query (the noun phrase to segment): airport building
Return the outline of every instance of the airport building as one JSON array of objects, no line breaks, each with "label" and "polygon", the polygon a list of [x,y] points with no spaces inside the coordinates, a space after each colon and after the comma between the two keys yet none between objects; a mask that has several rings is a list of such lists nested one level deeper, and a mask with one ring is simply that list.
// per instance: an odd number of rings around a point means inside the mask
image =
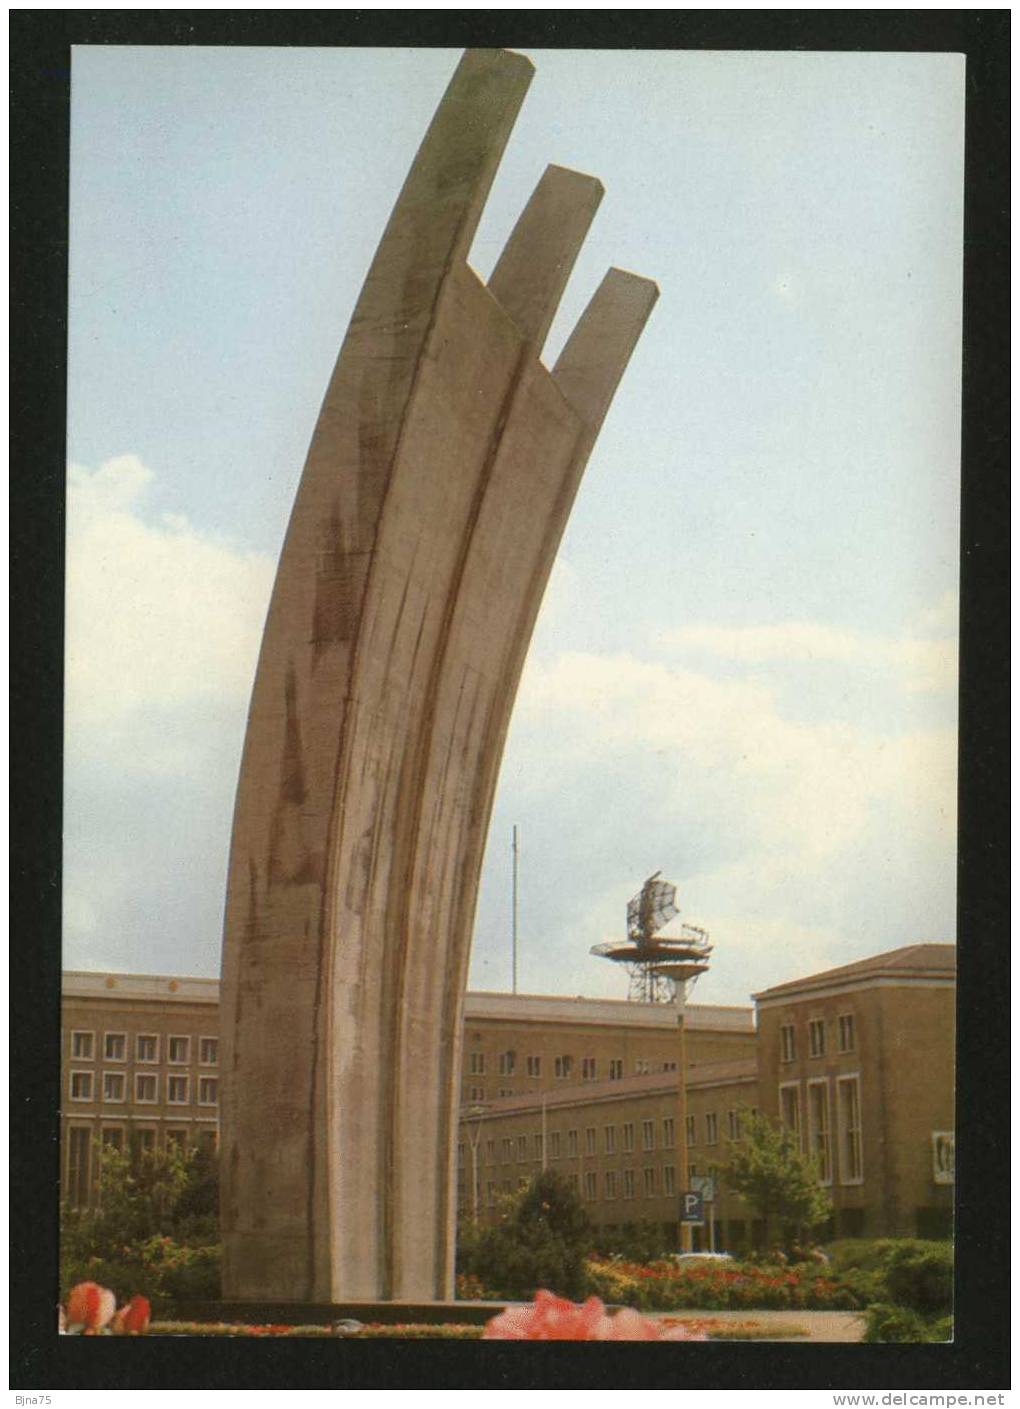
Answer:
[{"label": "airport building", "polygon": [[[781,985],[754,995],[754,1008],[688,1003],[685,1026],[686,1085],[681,1101],[676,1010],[664,1003],[473,992],[465,997],[457,1192],[462,1216],[495,1217],[501,1195],[514,1192],[542,1168],[557,1169],[574,1183],[594,1224],[608,1233],[627,1223],[651,1222],[675,1228],[679,1193],[709,1179],[705,1224],[693,1232],[695,1247],[740,1248],[759,1242],[762,1231],[719,1176],[748,1111],[760,1110],[796,1129],[802,1148],[813,1152],[835,1208],[833,1231],[840,1235],[942,1235],[951,1230],[953,1196],[955,947],[922,943]],[[219,1088],[219,984],[212,979],[66,971],[63,978],[61,1169],[64,1197],[79,1207],[96,1198],[99,1149],[104,1143],[139,1149],[217,1143]]]}]

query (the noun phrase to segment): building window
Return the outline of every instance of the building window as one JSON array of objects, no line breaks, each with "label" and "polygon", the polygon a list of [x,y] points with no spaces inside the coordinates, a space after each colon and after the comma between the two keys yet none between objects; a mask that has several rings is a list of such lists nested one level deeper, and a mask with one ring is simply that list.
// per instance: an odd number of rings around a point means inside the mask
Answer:
[{"label": "building window", "polygon": [[634,1123],[628,1122],[622,1126],[622,1147],[624,1152],[631,1152],[635,1149],[634,1142]]},{"label": "building window", "polygon": [[550,1159],[558,1159],[561,1157],[561,1132],[555,1131],[550,1134]]},{"label": "building window", "polygon": [[218,1038],[205,1036],[199,1039],[199,1064],[205,1066],[214,1066],[218,1064]]},{"label": "building window", "polygon": [[655,1146],[654,1133],[654,1120],[644,1120],[642,1123],[642,1150],[649,1151],[653,1150]]},{"label": "building window", "polygon": [[853,1014],[848,1013],[838,1016],[838,1040],[840,1052],[852,1052],[856,1050],[855,1018]]},{"label": "building window", "polygon": [[635,1177],[633,1169],[625,1169],[623,1172],[623,1195],[624,1199],[633,1199],[635,1196]]},{"label": "building window", "polygon": [[94,1060],[94,1031],[73,1030],[71,1034],[70,1054],[72,1059],[90,1061]]},{"label": "building window", "polygon": [[205,1127],[198,1130],[198,1142],[199,1148],[211,1152],[215,1152],[218,1142],[217,1129]]},{"label": "building window", "polygon": [[795,1030],[793,1024],[784,1024],[780,1028],[781,1062],[786,1063],[794,1061],[796,1053]]},{"label": "building window", "polygon": [[808,1082],[809,1143],[811,1154],[815,1162],[819,1179],[822,1184],[831,1184],[832,1176],[830,1143],[829,1096],[828,1082],[823,1080]]},{"label": "building window", "polygon": [[85,1071],[73,1071],[70,1075],[70,1097],[71,1101],[90,1102],[93,1098],[93,1073]]},{"label": "building window", "polygon": [[520,1162],[527,1159],[527,1135],[521,1135],[517,1137],[517,1161]]},{"label": "building window", "polygon": [[91,1183],[92,1137],[90,1127],[71,1126],[69,1130],[68,1157],[68,1199],[72,1207],[82,1207],[88,1204]]},{"label": "building window", "polygon": [[610,1059],[608,1072],[609,1080],[618,1080],[623,1078],[624,1072],[624,1063],[623,1059]]},{"label": "building window", "polygon": [[617,1196],[617,1175],[615,1170],[607,1170],[604,1176],[604,1196],[606,1200],[614,1200]]},{"label": "building window", "polygon": [[135,1073],[135,1080],[134,1098],[136,1103],[145,1104],[156,1104],[158,1096],[158,1076],[153,1073]]},{"label": "building window", "polygon": [[498,1092],[498,1096],[501,1098],[511,1097],[515,1094],[512,1088],[499,1087]]},{"label": "building window", "polygon": [[596,1079],[597,1069],[596,1059],[593,1057],[586,1057],[582,1059],[582,1081],[592,1081]]},{"label": "building window", "polygon": [[485,1098],[485,1091],[484,1087],[471,1087],[469,1090],[469,1100],[473,1102],[482,1102]]},{"label": "building window", "polygon": [[580,1197],[581,1185],[580,1176],[575,1170],[569,1177],[571,1186],[576,1194]]},{"label": "building window", "polygon": [[573,1129],[567,1131],[567,1154],[568,1158],[575,1157],[578,1155],[578,1129]]},{"label": "building window", "polygon": [[151,1128],[140,1128],[136,1127],[131,1130],[130,1141],[133,1154],[137,1157],[152,1153],[155,1149],[156,1131]]},{"label": "building window", "polygon": [[512,1157],[512,1142],[510,1138],[503,1138],[501,1141],[501,1162],[506,1163],[510,1161]]},{"label": "building window", "polygon": [[696,1144],[696,1117],[692,1114],[686,1116],[685,1121],[686,1139],[688,1146]]},{"label": "building window", "polygon": [[717,1113],[711,1112],[706,1114],[705,1118],[706,1130],[706,1143],[709,1145],[714,1145],[718,1143],[718,1124]]},{"label": "building window", "polygon": [[597,1151],[597,1139],[595,1127],[587,1127],[585,1130],[585,1154],[593,1157]]},{"label": "building window", "polygon": [[863,1176],[862,1162],[859,1078],[855,1075],[837,1078],[837,1106],[839,1129],[840,1182],[844,1184],[856,1184],[862,1182]]},{"label": "building window", "polygon": [[568,1055],[563,1055],[555,1058],[554,1063],[555,1078],[566,1079],[570,1077],[572,1073],[572,1057]]},{"label": "building window", "polygon": [[813,1058],[824,1056],[825,1052],[825,1021],[821,1018],[810,1020],[808,1025],[809,1041],[809,1055]]},{"label": "building window", "polygon": [[801,1145],[800,1090],[798,1083],[782,1084],[779,1089],[780,1119],[782,1126],[794,1136],[796,1147],[800,1149]]},{"label": "building window", "polygon": [[101,1147],[119,1150],[124,1148],[124,1128],[120,1126],[104,1126],[101,1132]]},{"label": "building window", "polygon": [[674,1060],[662,1062],[662,1072],[673,1072],[677,1071],[678,1063]]},{"label": "building window", "polygon": [[526,1058],[527,1068],[527,1076],[537,1078],[541,1076],[541,1057],[536,1055],[531,1055]]},{"label": "building window", "polygon": [[169,1036],[168,1041],[168,1063],[180,1065],[188,1063],[190,1058],[190,1038],[186,1036]]},{"label": "building window", "polygon": [[698,1169],[696,1164],[690,1163],[692,1164],[688,1164],[688,1187],[692,1186],[694,1180],[698,1174]]},{"label": "building window", "polygon": [[158,1062],[159,1046],[159,1039],[157,1034],[138,1034],[135,1040],[135,1060],[140,1063],[153,1064]]},{"label": "building window", "polygon": [[649,1074],[650,1070],[650,1061],[646,1059],[637,1059],[635,1062],[635,1074]]},{"label": "building window", "polygon": [[484,1075],[485,1071],[485,1052],[471,1052],[469,1056],[469,1071],[471,1075]]},{"label": "building window", "polygon": [[103,1072],[103,1101],[109,1103],[123,1103],[125,1099],[125,1072]]},{"label": "building window", "polygon": [[645,1198],[656,1196],[656,1169],[653,1167],[645,1167],[643,1171],[644,1193]]},{"label": "building window", "polygon": [[167,1104],[187,1104],[189,1100],[189,1077],[181,1075],[167,1075]]},{"label": "building window", "polygon": [[535,1159],[541,1161],[544,1156],[544,1143],[542,1133],[536,1133],[534,1136],[534,1143]]},{"label": "building window", "polygon": [[165,1131],[164,1142],[164,1147],[168,1152],[174,1149],[185,1150],[188,1145],[188,1133],[185,1129],[177,1128],[169,1128]]},{"label": "building window", "polygon": [[[665,1117],[662,1121],[662,1138],[663,1148],[668,1149],[675,1147],[675,1121],[673,1117]],[[690,1129],[690,1122],[687,1127]]]},{"label": "building window", "polygon": [[199,1080],[198,1091],[198,1103],[202,1105],[215,1106],[218,1101],[218,1077],[201,1076]]},{"label": "building window", "polygon": [[125,1032],[106,1032],[104,1036],[104,1060],[111,1062],[122,1062],[126,1060],[127,1037]]},{"label": "building window", "polygon": [[668,1165],[663,1168],[663,1191],[666,1196],[674,1196],[676,1192],[676,1187],[675,1166]]},{"label": "building window", "polygon": [[615,1152],[615,1126],[606,1126],[604,1129],[604,1149],[607,1156]]},{"label": "building window", "polygon": [[740,1139],[742,1135],[742,1130],[741,1113],[737,1110],[732,1109],[728,1111],[728,1128],[729,1138],[735,1141]]},{"label": "building window", "polygon": [[597,1197],[597,1176],[595,1170],[588,1170],[585,1172],[584,1185],[584,1194],[586,1201],[594,1201]]},{"label": "building window", "polygon": [[503,1076],[511,1076],[515,1074],[516,1054],[512,1049],[499,1054],[499,1074]]}]

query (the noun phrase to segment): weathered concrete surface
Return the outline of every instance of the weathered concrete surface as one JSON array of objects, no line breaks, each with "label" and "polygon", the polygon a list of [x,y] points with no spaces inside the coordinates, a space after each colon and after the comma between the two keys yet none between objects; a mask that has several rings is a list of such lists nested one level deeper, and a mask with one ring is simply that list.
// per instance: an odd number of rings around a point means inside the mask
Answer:
[{"label": "weathered concrete surface", "polygon": [[481,859],[502,748],[523,660],[560,537],[599,425],[657,293],[650,281],[610,270],[551,373],[539,362],[540,347],[602,190],[593,179],[550,166],[526,209],[487,288],[464,262],[491,180],[531,76],[531,64],[512,53],[476,50],[462,60],[416,158],[367,277],[321,411],[283,547],[253,691],[234,818],[223,957],[222,1207],[225,1297],[287,1300],[442,1299],[452,1292],[453,1154],[461,1014]]}]

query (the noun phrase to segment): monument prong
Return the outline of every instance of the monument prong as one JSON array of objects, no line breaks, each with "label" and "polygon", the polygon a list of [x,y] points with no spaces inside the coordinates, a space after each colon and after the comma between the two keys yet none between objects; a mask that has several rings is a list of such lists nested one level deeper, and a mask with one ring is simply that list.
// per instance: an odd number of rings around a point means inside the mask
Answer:
[{"label": "monument prong", "polygon": [[605,191],[596,178],[549,164],[509,238],[489,280],[488,289],[514,321],[525,338],[540,350],[557,310],[568,279]]},{"label": "monument prong", "polygon": [[461,59],[398,198],[361,292],[316,425],[279,563],[250,706],[231,840],[222,979],[221,1197],[225,1296],[232,1299],[331,1302],[449,1297],[453,1286],[454,1170],[461,1014],[481,860],[511,707],[546,582],[596,432],[654,299],[654,284],[615,271],[606,278],[551,375],[537,355],[602,191],[595,179],[551,166],[526,207],[487,288],[466,263],[468,248],[533,67],[520,55],[481,50]]}]

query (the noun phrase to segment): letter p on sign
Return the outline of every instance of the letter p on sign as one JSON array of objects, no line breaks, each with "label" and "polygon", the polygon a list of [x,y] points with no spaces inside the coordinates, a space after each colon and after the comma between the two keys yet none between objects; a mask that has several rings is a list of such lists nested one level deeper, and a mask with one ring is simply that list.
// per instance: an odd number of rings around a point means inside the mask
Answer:
[{"label": "letter p on sign", "polygon": [[698,1224],[704,1222],[704,1213],[703,1194],[698,1191],[689,1190],[682,1193],[680,1200],[680,1222],[687,1224]]}]

